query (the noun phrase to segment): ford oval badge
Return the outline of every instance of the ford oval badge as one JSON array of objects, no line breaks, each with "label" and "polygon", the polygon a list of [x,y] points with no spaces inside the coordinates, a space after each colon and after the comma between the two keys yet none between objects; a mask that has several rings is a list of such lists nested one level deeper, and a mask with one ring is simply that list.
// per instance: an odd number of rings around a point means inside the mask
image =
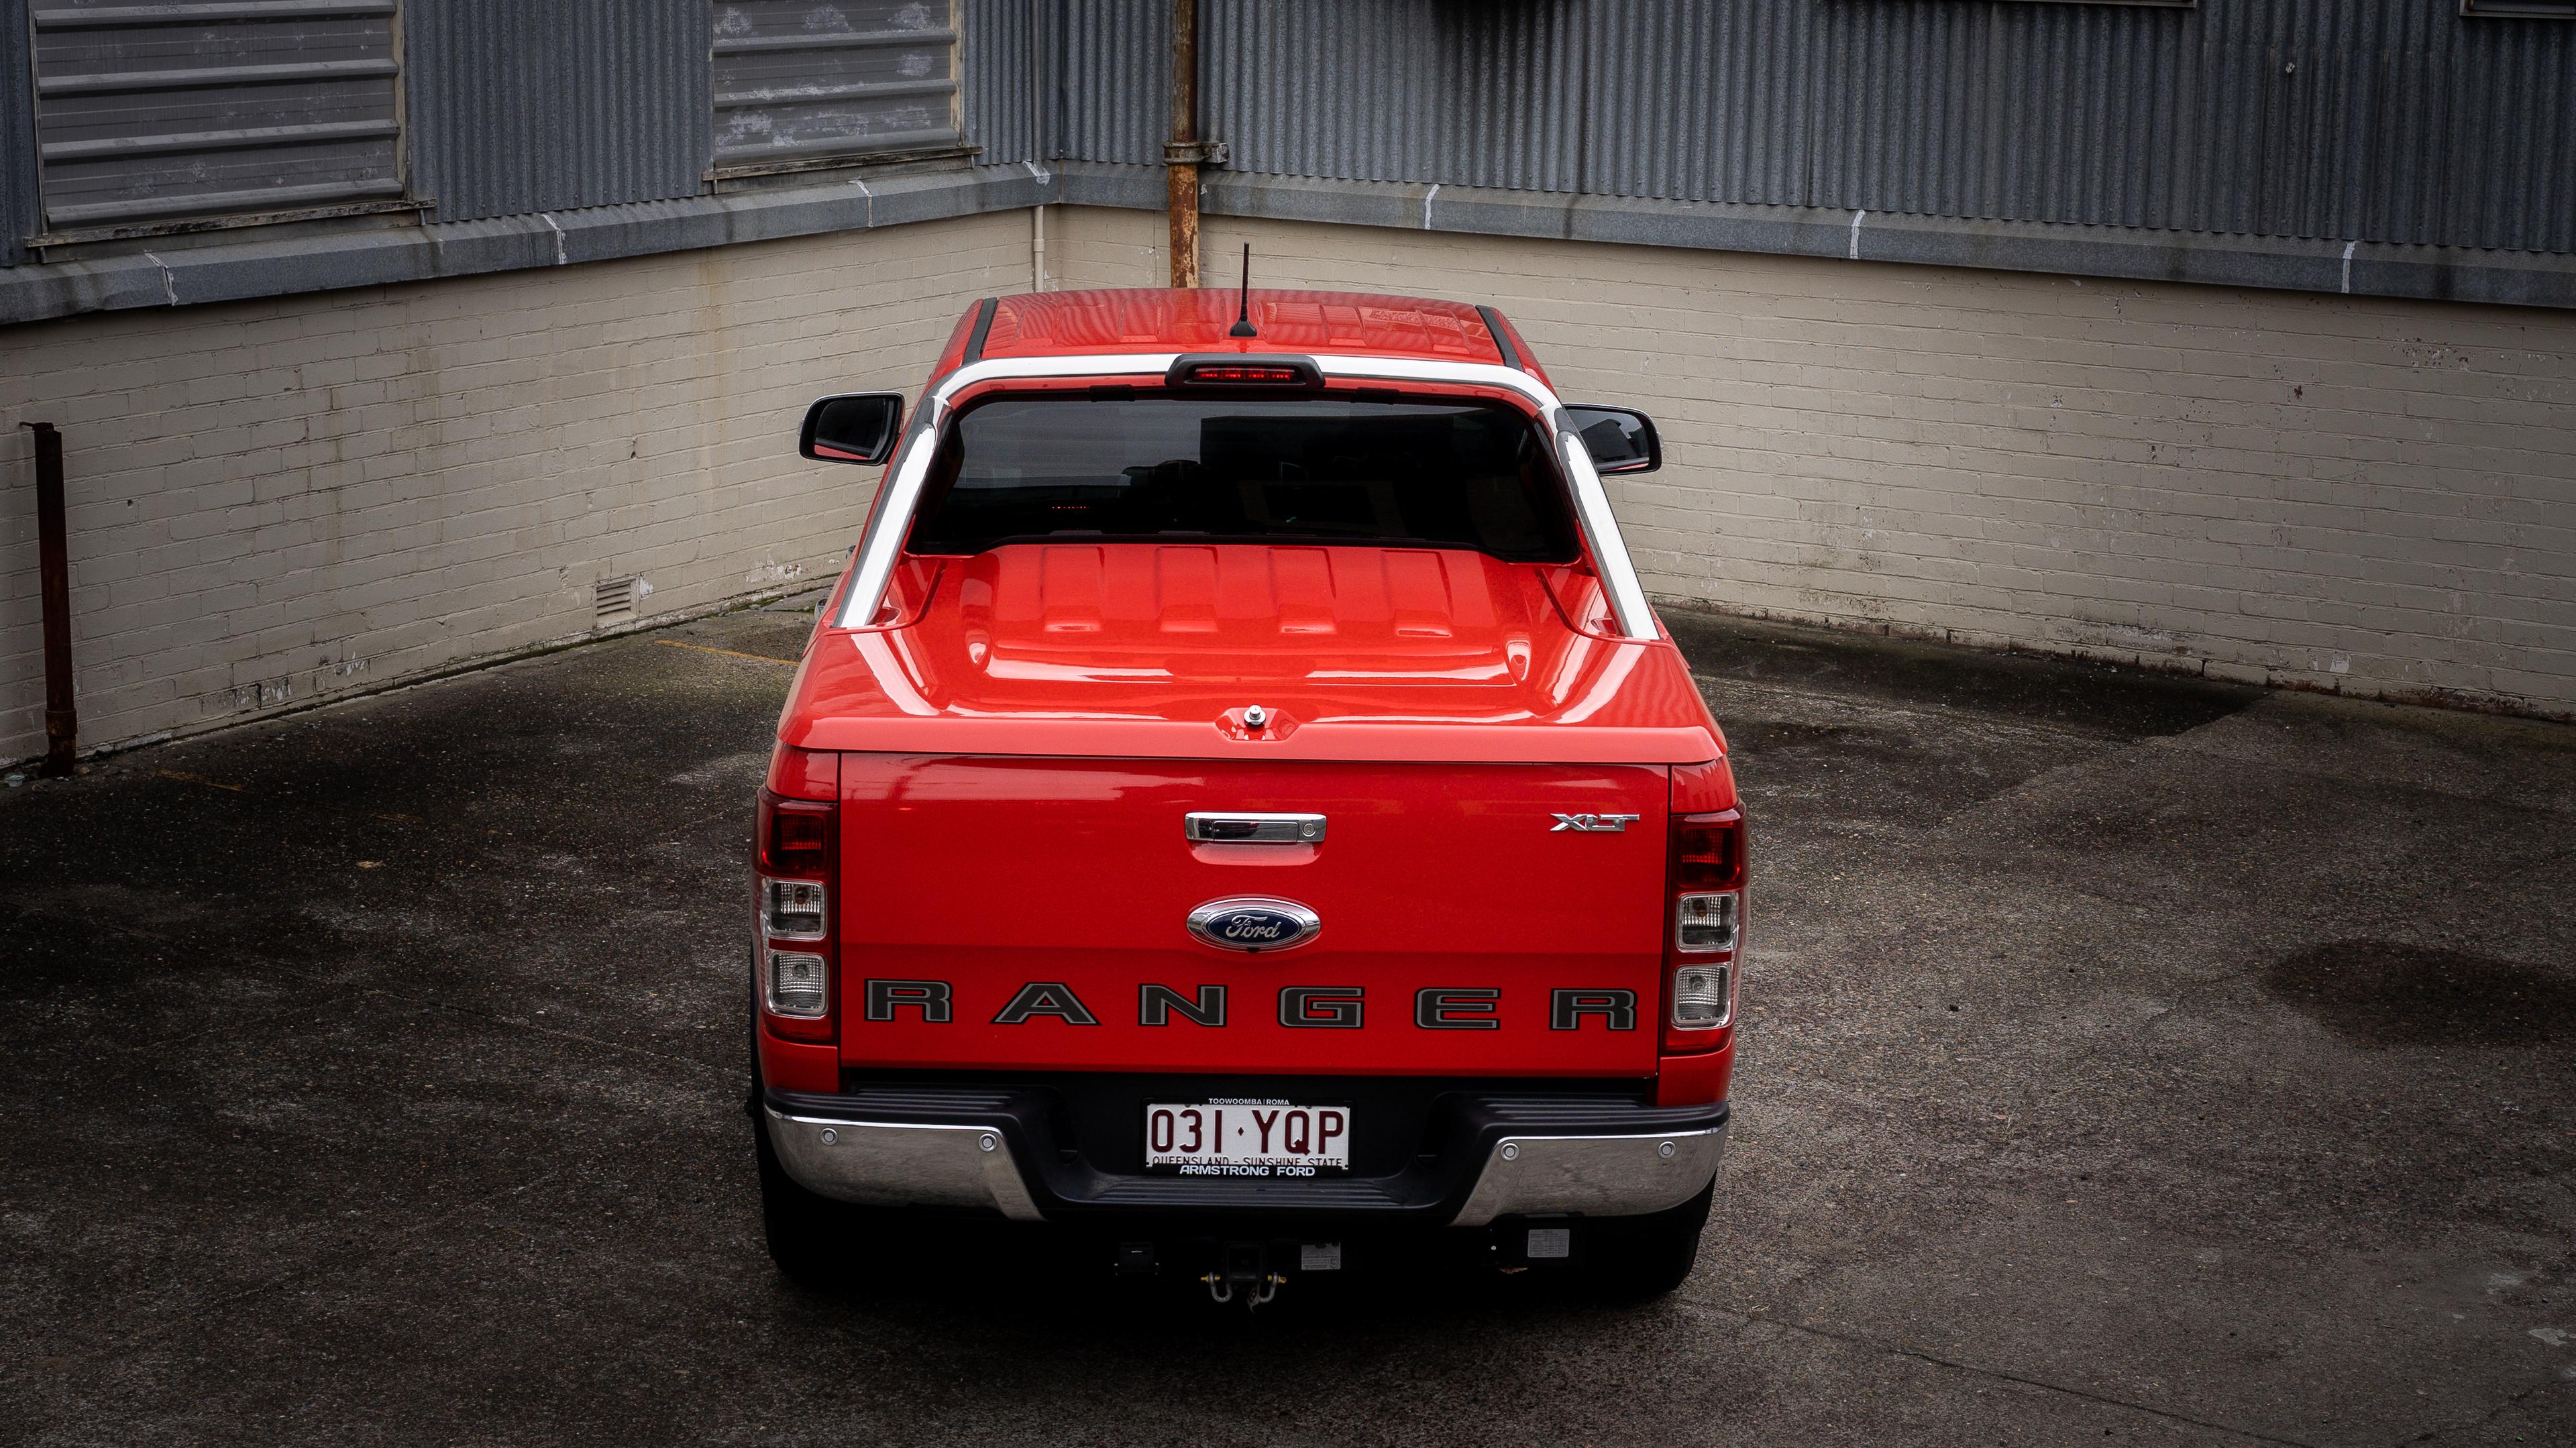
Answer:
[{"label": "ford oval badge", "polygon": [[1191,933],[1206,943],[1223,948],[1251,952],[1282,950],[1310,941],[1320,932],[1320,918],[1311,910],[1295,902],[1269,897],[1241,896],[1210,901],[1191,911],[1186,924]]}]

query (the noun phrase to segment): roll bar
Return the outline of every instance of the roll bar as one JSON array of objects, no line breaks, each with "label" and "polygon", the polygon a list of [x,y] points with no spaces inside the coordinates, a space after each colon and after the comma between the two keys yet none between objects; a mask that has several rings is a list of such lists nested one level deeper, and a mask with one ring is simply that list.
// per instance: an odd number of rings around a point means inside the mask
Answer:
[{"label": "roll bar", "polygon": [[[874,510],[857,548],[855,575],[836,623],[841,628],[864,628],[879,623],[886,591],[956,394],[986,381],[1167,374],[1181,354],[1165,353],[996,359],[960,366],[938,382],[916,413],[897,454],[881,505]],[[1534,404],[1553,436],[1560,465],[1571,485],[1577,522],[1605,588],[1618,632],[1627,639],[1654,640],[1660,633],[1589,452],[1553,391],[1523,370],[1488,364],[1452,363],[1403,358],[1316,355],[1312,360],[1327,377],[1489,386],[1514,392]]]}]

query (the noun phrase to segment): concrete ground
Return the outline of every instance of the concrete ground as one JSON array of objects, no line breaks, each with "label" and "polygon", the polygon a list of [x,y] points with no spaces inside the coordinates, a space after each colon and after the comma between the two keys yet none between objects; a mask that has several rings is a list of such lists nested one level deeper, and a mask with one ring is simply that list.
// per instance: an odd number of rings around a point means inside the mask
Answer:
[{"label": "concrete ground", "polygon": [[1115,1295],[1019,1234],[952,1266],[913,1241],[885,1242],[885,1280],[855,1295],[791,1289],[761,1255],[743,1091],[740,930],[747,811],[803,620],[781,610],[716,618],[103,762],[85,777],[0,792],[0,1438],[26,1443],[586,1441],[2152,1443],[2576,1443],[2575,729],[2225,688],[1674,615],[1733,740],[1756,825],[1757,902],[1731,1164],[1696,1275],[1674,1299],[1638,1309],[1573,1303],[1524,1278],[1302,1283],[1251,1319],[1177,1289]]}]

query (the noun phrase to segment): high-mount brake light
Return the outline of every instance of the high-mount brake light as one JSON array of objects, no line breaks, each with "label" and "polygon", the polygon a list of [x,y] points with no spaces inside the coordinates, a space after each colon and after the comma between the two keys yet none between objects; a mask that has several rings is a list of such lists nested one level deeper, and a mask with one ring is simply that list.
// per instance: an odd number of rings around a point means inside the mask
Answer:
[{"label": "high-mount brake light", "polygon": [[1284,387],[1320,389],[1325,381],[1314,359],[1302,356],[1216,355],[1181,355],[1168,369],[1165,380],[1168,387]]},{"label": "high-mount brake light", "polygon": [[793,799],[762,790],[756,832],[755,930],[761,938],[761,998],[768,1029],[783,1038],[828,1042],[836,1037],[832,900],[837,893],[837,806],[831,802]]},{"label": "high-mount brake light", "polygon": [[1743,942],[1746,863],[1744,822],[1739,810],[1671,815],[1669,882],[1671,921],[1666,940],[1666,961],[1670,979],[1666,1042],[1667,1050],[1699,1050],[1718,1045],[1718,1038],[1695,1035],[1729,1025],[1733,1020]]},{"label": "high-mount brake light", "polygon": [[1189,380],[1200,383],[1297,383],[1303,380],[1295,369],[1286,367],[1210,365],[1203,365],[1192,370]]}]

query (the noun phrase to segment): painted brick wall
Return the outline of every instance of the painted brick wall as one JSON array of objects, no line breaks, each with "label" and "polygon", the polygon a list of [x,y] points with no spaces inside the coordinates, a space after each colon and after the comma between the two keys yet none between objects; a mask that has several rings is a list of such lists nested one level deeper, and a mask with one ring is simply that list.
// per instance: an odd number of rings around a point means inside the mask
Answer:
[{"label": "painted brick wall", "polygon": [[[1210,218],[1206,248],[1220,280],[1248,238],[1263,284],[1357,287],[1495,300],[1520,322],[1569,394],[1644,405],[1666,428],[1673,464],[1613,490],[1652,591],[1735,611],[2140,661],[2227,677],[2576,713],[2576,317],[2559,313]],[[67,431],[83,737],[94,745],[201,727],[590,631],[594,582],[639,576],[647,619],[830,573],[856,530],[872,479],[793,458],[791,426],[810,396],[839,386],[915,386],[945,330],[974,297],[1028,285],[1030,218],[1017,212],[881,231],[270,302],[105,315],[0,331],[0,420],[52,419]],[[0,435],[0,760],[42,748],[33,505],[24,432]],[[1053,285],[1157,284],[1164,272],[1157,215],[1051,207],[1047,242]]]},{"label": "painted brick wall", "polygon": [[[2576,313],[2384,300],[1210,217],[1204,239],[1213,279],[1231,279],[1242,241],[1253,242],[1255,281],[1491,300],[1515,319],[1569,397],[1637,404],[1658,418],[1671,458],[1663,472],[1611,485],[1649,591],[1732,611],[2126,660],[2226,678],[2576,713]],[[1083,209],[1053,215],[1051,249],[1061,286],[1153,284],[1162,277],[1159,216]]]},{"label": "painted brick wall", "polygon": [[42,688],[32,472],[23,419],[52,420],[65,431],[79,699],[85,747],[192,729],[592,630],[594,583],[641,578],[640,616],[667,615],[833,572],[859,528],[874,472],[800,462],[793,431],[807,401],[829,389],[917,386],[957,315],[977,297],[1029,285],[1029,217],[1015,213],[558,269],[154,313],[121,312],[0,330],[0,566],[0,760],[42,752]]}]

